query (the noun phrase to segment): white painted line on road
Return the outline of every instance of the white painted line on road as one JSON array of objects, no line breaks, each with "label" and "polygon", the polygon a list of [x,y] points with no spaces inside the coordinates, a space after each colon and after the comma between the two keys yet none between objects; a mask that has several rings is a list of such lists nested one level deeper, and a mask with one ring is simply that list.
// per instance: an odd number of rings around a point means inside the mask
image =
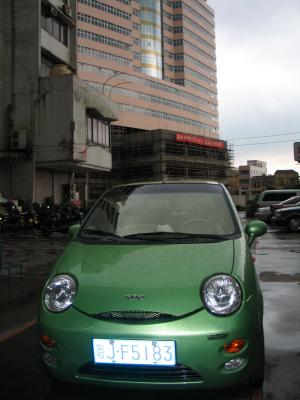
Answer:
[{"label": "white painted line on road", "polygon": [[26,323],[20,327],[15,328],[0,334],[0,343],[4,342],[13,337],[19,334],[35,325],[37,321],[36,322],[36,319]]}]

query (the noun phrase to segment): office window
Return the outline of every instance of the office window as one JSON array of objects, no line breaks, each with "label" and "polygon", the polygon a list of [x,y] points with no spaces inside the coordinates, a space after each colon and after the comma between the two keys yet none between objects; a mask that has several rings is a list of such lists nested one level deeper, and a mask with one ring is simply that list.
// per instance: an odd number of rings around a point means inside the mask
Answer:
[{"label": "office window", "polygon": [[78,20],[84,22],[106,29],[123,34],[123,35],[130,36],[132,31],[121,26],[95,17],[81,13],[78,13],[77,16]]}]

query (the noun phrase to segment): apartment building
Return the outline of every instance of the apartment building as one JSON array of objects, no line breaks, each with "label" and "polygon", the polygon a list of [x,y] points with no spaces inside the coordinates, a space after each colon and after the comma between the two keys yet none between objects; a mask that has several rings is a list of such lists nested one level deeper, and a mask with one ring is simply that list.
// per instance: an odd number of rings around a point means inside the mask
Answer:
[{"label": "apartment building", "polygon": [[77,5],[76,0],[1,0],[0,5],[0,182],[0,192],[4,198],[21,199],[28,203],[45,201],[45,197],[50,197],[56,202],[62,201],[66,186],[73,182],[75,172],[87,173],[91,171],[111,171],[112,161],[109,128],[111,121],[117,120],[117,110],[113,102],[76,76],[76,9]]},{"label": "apartment building", "polygon": [[267,163],[263,161],[255,160],[248,160],[246,165],[239,166],[240,178],[240,188],[241,194],[251,194],[252,192],[252,186],[251,182],[253,177],[262,176],[267,175]]},{"label": "apartment building", "polygon": [[280,189],[289,188],[294,188],[298,187],[299,183],[299,175],[297,171],[290,169],[286,169],[288,170],[276,170],[274,174],[274,176],[276,188]]}]

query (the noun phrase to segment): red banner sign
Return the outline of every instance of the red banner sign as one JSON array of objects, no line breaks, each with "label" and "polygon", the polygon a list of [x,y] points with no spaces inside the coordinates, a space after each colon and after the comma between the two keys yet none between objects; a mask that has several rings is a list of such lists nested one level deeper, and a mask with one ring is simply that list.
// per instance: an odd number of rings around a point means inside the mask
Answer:
[{"label": "red banner sign", "polygon": [[188,134],[178,133],[176,135],[176,140],[177,142],[181,142],[195,144],[207,147],[215,148],[220,149],[224,149],[225,147],[225,142],[220,140],[203,137]]}]

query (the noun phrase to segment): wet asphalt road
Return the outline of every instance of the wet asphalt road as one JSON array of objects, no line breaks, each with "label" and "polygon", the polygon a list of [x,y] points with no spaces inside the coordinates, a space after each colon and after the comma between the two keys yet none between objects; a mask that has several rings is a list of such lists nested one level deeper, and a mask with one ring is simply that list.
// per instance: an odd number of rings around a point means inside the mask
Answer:
[{"label": "wet asphalt road", "polygon": [[264,321],[266,352],[266,377],[264,387],[264,399],[293,400],[300,399],[300,273],[300,235],[282,231],[270,227],[268,233],[258,241],[256,248],[256,266],[261,286],[263,291],[265,308]]},{"label": "wet asphalt road", "polygon": [[39,362],[36,326],[34,322],[37,306],[37,294],[53,261],[62,250],[67,241],[65,236],[58,234],[49,239],[41,238],[39,234],[21,235],[2,235],[4,263],[12,262],[22,263],[26,279],[21,287],[20,281],[14,282],[9,291],[4,279],[0,281],[0,399],[78,399],[102,399],[129,398],[133,400],[143,398],[147,400],[153,399],[176,400],[190,399],[221,400],[257,400],[263,398],[267,400],[300,400],[300,279],[300,235],[269,228],[267,234],[257,242],[255,251],[257,271],[264,294],[265,310],[264,320],[266,349],[266,376],[263,395],[251,393],[247,387],[227,391],[203,393],[185,392],[157,392],[127,391],[79,387],[67,387],[65,393],[49,391],[48,381],[44,376]]}]

